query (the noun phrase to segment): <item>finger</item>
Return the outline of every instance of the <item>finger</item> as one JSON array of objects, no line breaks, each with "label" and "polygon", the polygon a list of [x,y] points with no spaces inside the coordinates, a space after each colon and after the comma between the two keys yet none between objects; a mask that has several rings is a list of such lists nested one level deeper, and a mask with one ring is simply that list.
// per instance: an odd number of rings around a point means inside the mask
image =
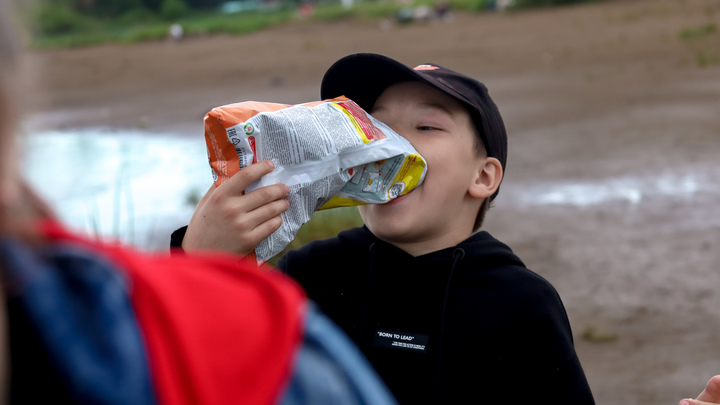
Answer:
[{"label": "finger", "polygon": [[258,225],[252,232],[252,236],[255,241],[254,245],[256,245],[276,231],[282,226],[282,218],[279,214]]},{"label": "finger", "polygon": [[246,194],[243,198],[243,206],[246,211],[250,212],[270,203],[278,200],[285,199],[289,194],[289,187],[283,184],[274,184],[272,185],[263,187]]},{"label": "finger", "polygon": [[716,405],[719,403],[717,402],[708,402],[700,401],[692,399],[685,399],[680,401],[679,405]]},{"label": "finger", "polygon": [[705,388],[702,392],[696,399],[699,401],[703,401],[716,404],[720,403],[720,375],[716,375],[710,379]]},{"label": "finger", "polygon": [[279,229],[282,224],[282,219],[280,215],[278,215],[260,224],[251,231],[244,233],[240,239],[238,239],[238,245],[231,248],[231,251],[244,255],[253,250],[261,241],[265,239],[278,229]]},{"label": "finger", "polygon": [[224,192],[228,192],[237,195],[241,195],[248,186],[255,181],[274,170],[274,163],[271,161],[262,161],[243,168],[229,179],[222,184]]},{"label": "finger", "polygon": [[283,212],[287,211],[289,207],[289,202],[283,198],[264,205],[252,211],[247,213],[241,217],[237,217],[236,222],[237,229],[244,229],[248,232],[255,232],[256,229],[264,223],[279,215]]},{"label": "finger", "polygon": [[248,215],[253,218],[255,218],[256,226],[272,218],[281,214],[289,209],[289,200],[282,198],[263,205],[249,212]]}]

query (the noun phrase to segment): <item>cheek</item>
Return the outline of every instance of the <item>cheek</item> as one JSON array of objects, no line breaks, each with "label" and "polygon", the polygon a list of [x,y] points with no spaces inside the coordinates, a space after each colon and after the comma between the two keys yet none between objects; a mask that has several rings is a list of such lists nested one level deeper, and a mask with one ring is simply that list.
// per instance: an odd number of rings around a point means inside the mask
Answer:
[{"label": "cheek", "polygon": [[456,190],[464,189],[472,180],[473,168],[477,165],[477,161],[472,151],[465,148],[448,147],[448,145],[437,145],[434,147],[428,148],[424,151],[417,150],[427,162],[428,169],[425,181],[432,189],[441,189],[448,193],[452,194]]},{"label": "cheek", "polygon": [[436,154],[435,152],[438,148],[442,148],[442,144],[438,142],[434,142],[434,140],[429,137],[407,137],[406,138],[419,154],[427,160],[432,156]]},{"label": "cheek", "polygon": [[421,142],[413,145],[418,152],[425,160],[428,166],[428,174],[434,172],[445,171],[454,159],[453,152],[447,149],[446,145],[441,143]]}]

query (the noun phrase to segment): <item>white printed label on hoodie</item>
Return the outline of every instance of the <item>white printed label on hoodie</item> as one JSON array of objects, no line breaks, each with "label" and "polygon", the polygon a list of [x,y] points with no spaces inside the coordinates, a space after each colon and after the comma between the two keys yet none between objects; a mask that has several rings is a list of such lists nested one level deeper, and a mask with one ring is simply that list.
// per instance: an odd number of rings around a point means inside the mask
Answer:
[{"label": "white printed label on hoodie", "polygon": [[377,329],[374,338],[374,346],[391,349],[408,351],[420,353],[426,353],[429,339],[428,335]]}]

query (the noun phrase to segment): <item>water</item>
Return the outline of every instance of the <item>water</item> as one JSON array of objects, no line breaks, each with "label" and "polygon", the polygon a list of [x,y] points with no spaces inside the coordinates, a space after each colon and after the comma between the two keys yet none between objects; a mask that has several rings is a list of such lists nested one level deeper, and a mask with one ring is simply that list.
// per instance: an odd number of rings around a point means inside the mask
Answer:
[{"label": "water", "polygon": [[[203,138],[134,130],[86,129],[82,130],[41,132],[29,135],[25,140],[25,160],[26,176],[44,198],[54,206],[60,218],[71,227],[92,236],[115,238],[145,249],[166,249],[171,231],[188,223],[197,201],[208,188],[212,179]],[[671,172],[635,174],[620,177],[588,180],[554,181],[539,183],[507,182],[500,193],[503,205],[510,205],[520,209],[542,206],[573,206],[587,209],[609,202],[623,202],[630,206],[639,207],[657,200],[675,200],[682,203],[707,199],[719,201],[720,189],[716,180],[720,175],[720,166],[677,167]]]},{"label": "water", "polygon": [[684,201],[689,201],[695,198],[720,198],[720,189],[716,180],[720,174],[720,167],[705,167],[700,166],[679,168],[671,172],[661,172],[649,174],[634,174],[618,177],[588,180],[570,180],[546,182],[516,183],[504,185],[501,194],[508,203],[521,206],[537,206],[570,205],[580,207],[589,207],[611,202],[622,202],[632,206],[638,206],[658,199]]},{"label": "water", "polygon": [[113,238],[147,249],[166,248],[169,242],[169,232],[189,221],[197,200],[207,190],[212,180],[203,138],[132,130],[87,129],[83,130],[42,132],[29,135],[25,140],[25,174],[29,181],[42,196],[51,203],[59,217],[71,227],[89,235]]}]

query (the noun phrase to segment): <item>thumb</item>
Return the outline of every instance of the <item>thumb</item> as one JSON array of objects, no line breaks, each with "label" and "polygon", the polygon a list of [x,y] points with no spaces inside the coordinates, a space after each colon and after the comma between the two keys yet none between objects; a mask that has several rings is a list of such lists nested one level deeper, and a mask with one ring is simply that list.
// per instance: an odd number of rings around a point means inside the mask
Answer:
[{"label": "thumb", "polygon": [[717,402],[713,403],[695,400],[696,399],[684,399],[680,401],[679,405],[715,405],[719,403]]},{"label": "thumb", "polygon": [[702,392],[696,399],[698,401],[703,401],[711,403],[720,404],[720,375],[716,375],[710,379],[705,388]]}]

